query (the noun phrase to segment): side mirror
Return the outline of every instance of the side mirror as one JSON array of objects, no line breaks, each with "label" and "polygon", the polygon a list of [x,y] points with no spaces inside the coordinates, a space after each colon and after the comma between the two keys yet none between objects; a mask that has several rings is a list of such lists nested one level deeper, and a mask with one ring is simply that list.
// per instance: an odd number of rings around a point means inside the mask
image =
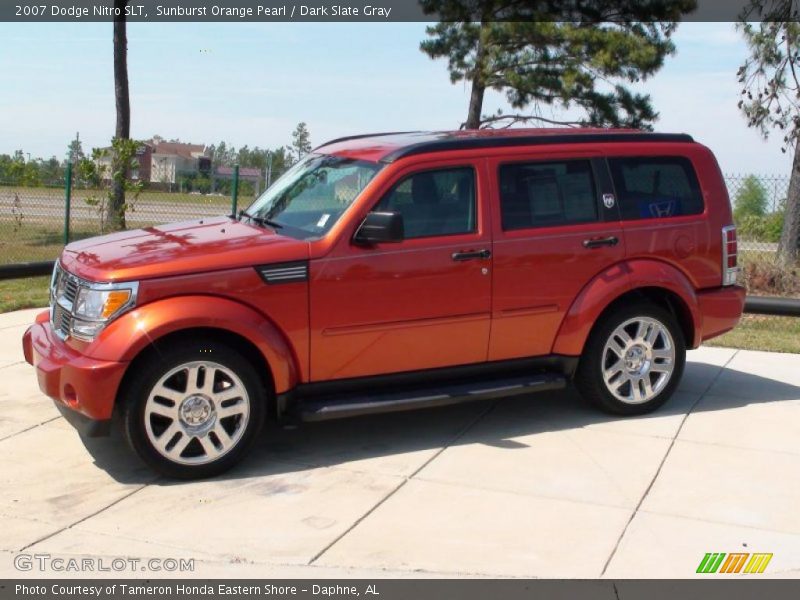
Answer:
[{"label": "side mirror", "polygon": [[403,218],[401,214],[397,212],[369,212],[356,232],[354,239],[354,243],[367,245],[383,243],[401,242],[404,238],[404,229]]}]

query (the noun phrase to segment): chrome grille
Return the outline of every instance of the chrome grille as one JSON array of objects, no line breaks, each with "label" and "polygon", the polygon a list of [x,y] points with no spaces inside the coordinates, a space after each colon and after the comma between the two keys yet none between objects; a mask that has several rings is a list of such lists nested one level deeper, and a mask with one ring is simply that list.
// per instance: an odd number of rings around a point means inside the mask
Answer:
[{"label": "chrome grille", "polygon": [[65,271],[57,264],[51,283],[51,323],[56,334],[63,338],[69,337],[71,333],[73,316],[71,312],[79,289],[79,279]]},{"label": "chrome grille", "polygon": [[56,333],[63,337],[69,336],[71,332],[72,322],[72,315],[62,307],[56,304],[53,309],[51,323]]},{"label": "chrome grille", "polygon": [[74,303],[78,290],[78,283],[76,279],[72,277],[65,274],[67,277],[64,288],[64,299],[71,303]]}]

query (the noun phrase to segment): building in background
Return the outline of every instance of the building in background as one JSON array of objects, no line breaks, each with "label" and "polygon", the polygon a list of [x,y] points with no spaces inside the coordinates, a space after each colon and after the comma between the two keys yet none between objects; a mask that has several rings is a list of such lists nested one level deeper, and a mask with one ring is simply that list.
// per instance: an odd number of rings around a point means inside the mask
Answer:
[{"label": "building in background", "polygon": [[[136,165],[130,174],[133,181],[140,181],[168,189],[180,184],[184,180],[211,176],[211,157],[205,144],[196,144],[177,142],[167,142],[157,136],[152,139],[141,143],[136,153]],[[111,168],[110,146],[96,162],[98,169],[105,179],[110,178]]]},{"label": "building in background", "polygon": [[161,142],[153,145],[149,181],[153,183],[166,184],[177,184],[183,178],[193,178],[199,175],[208,175],[211,168],[211,158],[205,145],[173,142]]}]

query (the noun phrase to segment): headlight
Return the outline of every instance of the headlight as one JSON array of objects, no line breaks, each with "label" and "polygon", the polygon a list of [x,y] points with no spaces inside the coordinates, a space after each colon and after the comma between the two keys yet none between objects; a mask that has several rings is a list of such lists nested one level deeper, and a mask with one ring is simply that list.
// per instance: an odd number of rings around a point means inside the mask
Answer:
[{"label": "headlight", "polygon": [[73,312],[76,317],[94,320],[106,320],[112,317],[122,309],[128,305],[132,297],[132,289],[97,289],[81,287],[75,300]]},{"label": "headlight", "polygon": [[110,283],[93,283],[82,281],[79,287],[72,306],[72,312],[71,334],[75,337],[88,341],[93,340],[108,323],[127,309],[135,305],[138,282],[129,282],[116,284]]}]

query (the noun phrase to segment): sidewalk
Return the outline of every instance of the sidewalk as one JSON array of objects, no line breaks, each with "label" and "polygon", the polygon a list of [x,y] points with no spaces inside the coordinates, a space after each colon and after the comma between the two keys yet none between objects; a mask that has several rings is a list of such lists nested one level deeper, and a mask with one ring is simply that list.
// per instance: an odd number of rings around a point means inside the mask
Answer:
[{"label": "sidewalk", "polygon": [[[147,572],[147,576],[246,577],[380,577],[479,576],[613,578],[692,577],[705,552],[773,552],[765,576],[800,577],[800,356],[714,348],[692,351],[679,393],[656,414],[632,419],[613,418],[589,408],[572,392],[309,425],[288,432],[269,426],[252,456],[225,478],[193,483],[175,483],[156,478],[131,454],[120,437],[82,441],[38,389],[33,369],[22,360],[20,337],[37,311],[21,311],[0,316],[0,577],[27,576],[13,568],[15,555],[48,553],[58,557],[195,558],[193,574]],[[95,576],[99,574],[48,572],[44,576]]]}]

